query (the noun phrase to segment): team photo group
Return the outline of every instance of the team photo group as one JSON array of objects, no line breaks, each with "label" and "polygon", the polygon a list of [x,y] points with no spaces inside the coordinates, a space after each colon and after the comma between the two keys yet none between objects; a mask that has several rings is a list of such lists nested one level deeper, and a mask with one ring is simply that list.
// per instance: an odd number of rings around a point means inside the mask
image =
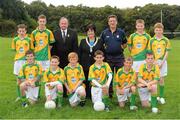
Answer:
[{"label": "team photo group", "polygon": [[[45,108],[48,109],[60,108],[66,105],[64,100],[68,100],[71,107],[82,106],[80,107],[86,106],[86,100],[89,99],[92,101],[92,108],[96,111],[109,111],[113,110],[111,100],[115,98],[121,110],[125,105],[129,105],[129,109],[133,111],[138,111],[138,101],[139,99],[142,107],[150,107],[153,113],[159,113],[158,104],[165,104],[166,102],[164,95],[165,94],[164,79],[168,71],[167,62],[168,54],[171,49],[170,41],[163,35],[164,27],[162,23],[157,22],[154,26],[154,35],[152,36],[145,32],[145,22],[142,18],[135,21],[134,32],[127,37],[123,29],[117,27],[118,19],[116,15],[109,15],[107,18],[108,27],[103,31],[101,33],[100,37],[97,37],[96,30],[96,26],[92,23],[88,24],[85,29],[86,35],[78,44],[78,35],[76,31],[68,27],[70,21],[65,17],[61,17],[59,20],[59,28],[53,32],[46,27],[47,20],[45,15],[39,15],[37,20],[38,26],[30,35],[26,34],[28,25],[22,24],[17,25],[17,36],[12,39],[12,48],[15,52],[14,65],[14,74],[17,80],[17,96],[16,101],[20,101],[22,107],[30,107],[36,103],[43,95],[47,98],[44,100]],[[130,55],[125,55],[125,49],[128,49]]]}]

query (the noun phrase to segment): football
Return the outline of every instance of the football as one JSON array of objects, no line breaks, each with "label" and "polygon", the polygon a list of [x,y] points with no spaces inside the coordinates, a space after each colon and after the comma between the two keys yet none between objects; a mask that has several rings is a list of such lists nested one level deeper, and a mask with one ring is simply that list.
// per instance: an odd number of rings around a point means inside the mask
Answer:
[{"label": "football", "polygon": [[103,111],[105,108],[105,106],[103,102],[99,101],[97,102],[95,102],[93,108],[94,106],[94,110],[97,111]]},{"label": "football", "polygon": [[54,101],[46,101],[45,106],[46,109],[55,109],[56,107],[56,105]]}]

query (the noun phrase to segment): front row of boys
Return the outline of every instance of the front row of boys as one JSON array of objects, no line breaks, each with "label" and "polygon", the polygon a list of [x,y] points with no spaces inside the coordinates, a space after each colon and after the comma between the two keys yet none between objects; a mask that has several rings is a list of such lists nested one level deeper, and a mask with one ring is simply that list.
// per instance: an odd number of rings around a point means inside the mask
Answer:
[{"label": "front row of boys", "polygon": [[[133,61],[131,57],[127,57],[124,62],[124,66],[117,71],[115,84],[116,86],[116,92],[119,104],[120,107],[124,107],[129,96],[130,98],[130,110],[136,110],[137,108],[135,105],[136,90],[135,83],[138,87],[138,90],[141,102],[143,107],[150,107],[149,100],[150,95],[151,99],[152,112],[158,112],[157,105],[157,82],[159,79],[159,75],[160,71],[158,66],[153,63],[155,59],[153,53],[150,52],[146,54],[146,63],[141,65],[138,76],[138,83],[135,82],[136,78],[136,74],[132,67]],[[69,102],[72,107],[77,106],[79,103],[82,107],[85,103],[85,96],[86,98],[85,86],[82,84],[85,79],[82,67],[78,62],[78,55],[73,52],[68,55],[69,63],[64,69],[64,71],[58,67],[59,62],[59,58],[56,56],[52,56],[50,62],[50,68],[44,72],[43,76],[43,80],[45,85],[45,94],[47,99],[46,101],[52,100],[56,100],[57,107],[61,107],[63,102],[63,85],[64,83],[69,95]],[[104,54],[101,50],[96,51],[94,56],[95,62],[90,68],[89,73],[89,79],[92,84],[91,92],[92,98],[93,103],[100,101],[105,104],[105,109],[109,112],[109,102],[108,90],[110,83],[112,79],[112,72],[109,66],[106,62],[103,62],[104,58]],[[40,81],[42,73],[42,69],[40,65],[37,64],[34,60],[34,52],[30,51],[26,51],[26,56],[27,62],[23,66],[20,72],[18,77],[22,82],[20,85],[22,105],[25,107],[28,107],[27,100],[32,104],[38,100],[38,96],[39,88],[38,84]]]}]

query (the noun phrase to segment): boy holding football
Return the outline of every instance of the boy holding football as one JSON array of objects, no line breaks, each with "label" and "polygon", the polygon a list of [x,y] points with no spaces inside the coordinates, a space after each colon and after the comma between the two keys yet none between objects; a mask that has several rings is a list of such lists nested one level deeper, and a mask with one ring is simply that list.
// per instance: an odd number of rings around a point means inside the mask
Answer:
[{"label": "boy holding football", "polygon": [[107,62],[103,62],[104,58],[104,53],[102,51],[98,50],[94,53],[95,64],[94,62],[94,64],[90,66],[89,71],[89,75],[88,80],[91,81],[92,86],[91,89],[92,101],[95,105],[95,102],[103,102],[105,105],[105,110],[108,111],[109,111],[109,101],[110,103],[109,96],[109,88],[112,78],[112,72],[110,67]]},{"label": "boy holding football", "polygon": [[[27,26],[24,24],[20,24],[17,26],[17,30],[18,36],[13,39],[12,44],[12,49],[16,52],[14,60],[15,60],[14,65],[14,73],[17,77],[19,73],[19,72],[23,65],[23,63],[24,65],[26,61],[25,58],[26,58],[25,55],[25,54],[28,50],[33,49],[33,46],[31,40],[26,34],[27,30]],[[16,101],[20,99],[20,88],[19,86],[21,82],[18,78],[17,80],[17,92],[18,96],[16,100]]]},{"label": "boy holding football", "polygon": [[78,63],[78,57],[77,53],[73,52],[69,53],[68,56],[69,64],[64,68],[64,72],[66,77],[65,86],[69,95],[68,94],[70,105],[73,107],[78,106],[76,105],[80,104],[80,106],[84,106],[85,104],[85,99],[86,95],[85,88],[83,84],[83,82],[85,79],[85,78],[82,66]]},{"label": "boy holding football", "polygon": [[119,104],[120,107],[124,107],[125,105],[125,103],[129,96],[130,96],[130,110],[135,110],[138,108],[135,105],[136,90],[135,83],[136,78],[136,74],[132,67],[133,61],[131,57],[127,57],[124,62],[124,66],[117,71],[115,84],[116,88],[116,92]]},{"label": "boy holding football", "polygon": [[59,66],[58,66],[60,62],[59,61],[59,57],[57,56],[52,56],[50,60],[50,68],[45,71],[43,77],[45,84],[45,89],[46,101],[48,101],[55,100],[57,105],[55,106],[60,107],[62,106],[63,98],[63,86],[65,79],[65,77],[63,69],[59,68]]},{"label": "boy holding football", "polygon": [[162,23],[156,23],[154,26],[154,31],[155,35],[150,41],[149,45],[149,49],[154,53],[155,57],[156,64],[158,64],[160,69],[160,73],[159,90],[159,95],[158,100],[159,100],[161,104],[165,104],[164,93],[164,77],[167,76],[167,62],[168,54],[171,49],[171,47],[169,39],[164,36],[163,37],[163,33],[164,27]]},{"label": "boy holding football", "polygon": [[22,80],[21,81],[20,87],[21,93],[22,106],[25,107],[29,106],[28,105],[28,99],[30,103],[33,104],[38,100],[39,84],[41,78],[42,70],[41,66],[35,62],[34,57],[35,59],[35,55],[33,51],[30,50],[26,52],[26,62],[22,67],[18,76],[18,79]]}]

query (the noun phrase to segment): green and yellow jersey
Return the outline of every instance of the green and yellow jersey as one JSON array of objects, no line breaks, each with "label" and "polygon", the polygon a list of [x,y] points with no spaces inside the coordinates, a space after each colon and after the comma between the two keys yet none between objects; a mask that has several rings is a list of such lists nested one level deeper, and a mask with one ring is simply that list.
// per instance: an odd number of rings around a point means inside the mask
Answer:
[{"label": "green and yellow jersey", "polygon": [[12,41],[11,48],[16,51],[15,57],[14,60],[25,60],[25,54],[28,50],[33,49],[34,49],[34,47],[32,43],[30,38],[26,36],[24,39],[20,39],[20,37],[19,36],[15,37]]},{"label": "green and yellow jersey", "polygon": [[141,35],[137,33],[132,33],[134,34],[131,34],[128,40],[128,46],[131,47],[131,52],[130,50],[131,56],[132,56],[134,61],[138,61],[145,60],[145,57],[148,46],[148,44],[151,38],[149,34],[145,33],[144,33]]},{"label": "green and yellow jersey", "polygon": [[168,38],[167,38],[163,36],[162,39],[159,40],[155,37],[152,38],[149,43],[148,49],[153,52],[155,56],[155,60],[159,60],[157,59],[163,60],[163,59],[165,55],[166,51],[170,51],[171,50],[171,46]]},{"label": "green and yellow jersey", "polygon": [[63,84],[65,80],[65,77],[63,69],[59,68],[55,71],[55,72],[54,74],[50,68],[46,70],[43,75],[44,82],[48,83],[49,82],[53,82],[58,81],[62,83]]},{"label": "green and yellow jersey", "polygon": [[78,83],[80,81],[84,81],[85,79],[85,78],[82,66],[78,63],[76,66],[77,67],[72,68],[69,63],[64,69],[64,71],[66,78],[66,82],[69,88],[69,89],[73,90]]},{"label": "green and yellow jersey", "polygon": [[30,81],[36,79],[34,78],[40,79],[40,78],[42,74],[42,68],[39,64],[35,63],[31,64],[25,63],[22,67],[19,73],[18,78],[20,79],[24,79]]},{"label": "green and yellow jersey", "polygon": [[136,78],[136,74],[134,70],[131,68],[129,72],[127,74],[124,70],[124,67],[121,68],[117,71],[115,80],[114,84],[120,88],[121,89],[128,85],[133,84],[137,83],[135,82]]},{"label": "green and yellow jersey", "polygon": [[138,78],[142,78],[143,80],[148,81],[159,80],[160,78],[160,73],[159,66],[154,64],[151,70],[149,71],[148,71],[146,62],[144,65],[143,63],[140,67],[138,75]]},{"label": "green and yellow jersey", "polygon": [[35,47],[34,52],[35,52],[36,60],[38,61],[49,60],[51,55],[50,54],[50,49],[49,44],[50,44],[55,42],[53,34],[49,29],[44,29],[46,30],[41,31],[38,29],[34,30],[31,34],[31,39]]},{"label": "green and yellow jersey", "polygon": [[[108,73],[109,75],[111,73],[112,75],[112,71],[108,63],[104,62],[103,62],[102,66],[100,68],[95,65],[96,64],[91,65],[89,69],[89,73],[88,80],[91,81],[94,79],[95,80],[100,84],[103,85],[107,82],[108,77]],[[92,82],[92,86],[96,86],[93,84]]]}]

